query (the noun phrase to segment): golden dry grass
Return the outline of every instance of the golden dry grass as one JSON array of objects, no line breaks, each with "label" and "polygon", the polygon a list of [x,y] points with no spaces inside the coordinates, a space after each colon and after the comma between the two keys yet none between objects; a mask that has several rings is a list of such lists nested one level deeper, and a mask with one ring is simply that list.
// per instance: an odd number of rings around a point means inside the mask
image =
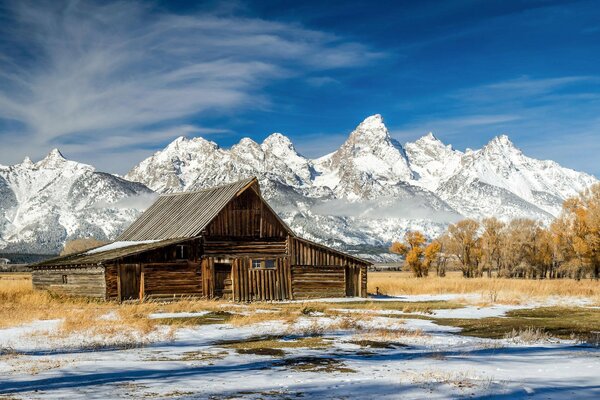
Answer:
[{"label": "golden dry grass", "polygon": [[530,299],[541,299],[553,296],[582,297],[591,299],[595,302],[600,302],[600,282],[591,280],[555,279],[538,280],[495,278],[463,278],[459,272],[451,272],[445,277],[430,276],[423,278],[416,278],[406,272],[371,272],[368,276],[368,291],[374,294],[379,287],[379,292],[388,295],[452,294],[480,294],[483,303],[516,303]]}]

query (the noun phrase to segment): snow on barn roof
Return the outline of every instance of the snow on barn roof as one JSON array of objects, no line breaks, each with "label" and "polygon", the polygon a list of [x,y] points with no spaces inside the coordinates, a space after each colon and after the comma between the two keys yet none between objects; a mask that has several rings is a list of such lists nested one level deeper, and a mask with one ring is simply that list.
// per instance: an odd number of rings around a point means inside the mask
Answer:
[{"label": "snow on barn roof", "polygon": [[177,239],[142,241],[116,242],[93,249],[78,253],[51,259],[32,265],[35,270],[36,267],[53,266],[57,267],[64,266],[91,265],[97,265],[109,261],[141,253],[155,249],[189,240],[188,238],[177,238]]}]

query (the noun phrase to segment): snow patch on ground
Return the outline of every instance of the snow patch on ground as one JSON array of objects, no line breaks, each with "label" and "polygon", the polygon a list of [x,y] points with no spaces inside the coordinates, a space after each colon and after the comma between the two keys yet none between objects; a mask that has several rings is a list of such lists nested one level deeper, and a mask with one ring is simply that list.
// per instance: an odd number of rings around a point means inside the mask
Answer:
[{"label": "snow patch on ground", "polygon": [[[141,347],[133,348],[106,347],[93,349],[88,347],[89,337],[69,337],[61,343],[50,341],[43,334],[58,329],[61,320],[39,321],[14,328],[0,330],[0,394],[22,399],[157,398],[211,398],[278,399],[299,397],[313,399],[373,398],[382,399],[452,399],[465,397],[485,399],[587,399],[600,398],[598,375],[600,368],[600,350],[566,341],[525,344],[505,339],[497,340],[461,336],[458,328],[439,326],[427,319],[387,317],[383,314],[395,310],[381,310],[381,314],[358,320],[364,334],[339,324],[347,317],[318,315],[301,317],[291,326],[280,320],[242,326],[222,324],[181,327],[168,337],[159,332]],[[283,356],[241,354],[221,343],[226,340],[242,342],[271,335],[286,335],[286,341],[314,331],[319,331],[329,348],[286,348]],[[433,315],[439,318],[481,318],[500,315],[518,306],[493,305],[434,311]],[[408,331],[391,340],[394,345],[377,347],[356,340],[369,340],[372,331],[380,329]],[[208,311],[190,313],[156,313],[151,318],[180,318],[206,315]],[[403,296],[402,300],[422,301],[440,299],[440,296]],[[442,296],[447,300],[456,297]]]}]

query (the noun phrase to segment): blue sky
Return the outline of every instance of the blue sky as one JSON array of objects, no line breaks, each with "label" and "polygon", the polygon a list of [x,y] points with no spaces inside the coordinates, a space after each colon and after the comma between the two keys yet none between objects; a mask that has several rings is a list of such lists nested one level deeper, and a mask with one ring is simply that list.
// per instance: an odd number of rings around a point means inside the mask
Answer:
[{"label": "blue sky", "polygon": [[59,147],[67,157],[96,165],[100,169],[121,173],[178,136],[203,136],[227,147],[247,135],[258,141],[275,131],[289,135],[303,154],[314,157],[336,149],[361,119],[376,112],[382,114],[393,136],[401,142],[412,141],[430,131],[457,148],[479,148],[495,135],[506,133],[529,156],[553,159],[566,166],[600,176],[600,70],[600,7],[594,1],[314,1],[155,2],[31,1],[0,2],[0,164],[19,162],[26,154],[38,159],[54,147]]}]

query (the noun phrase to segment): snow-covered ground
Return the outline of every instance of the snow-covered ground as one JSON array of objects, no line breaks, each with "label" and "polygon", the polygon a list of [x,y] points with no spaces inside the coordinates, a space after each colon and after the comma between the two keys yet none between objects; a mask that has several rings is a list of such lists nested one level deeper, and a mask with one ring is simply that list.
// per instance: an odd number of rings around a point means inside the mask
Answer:
[{"label": "snow-covered ground", "polygon": [[[41,321],[14,328],[0,330],[0,398],[67,398],[104,399],[108,398],[265,399],[311,398],[318,399],[362,399],[485,398],[600,399],[600,349],[562,340],[529,344],[508,340],[479,339],[459,335],[459,328],[440,326],[426,319],[402,319],[377,314],[360,322],[364,328],[406,329],[409,333],[389,340],[389,347],[360,342],[361,334],[338,323],[343,316],[325,316],[317,312],[311,316],[303,316],[291,326],[275,321],[239,326],[225,324],[186,326],[170,334],[156,332],[148,345],[136,348],[109,347],[97,349],[86,346],[86,338],[51,339],[52,333],[60,321]],[[326,349],[289,347],[282,348],[286,355],[240,354],[222,341],[242,341],[262,335],[290,335],[285,340],[294,340],[300,331],[323,327]],[[436,317],[480,318],[500,315],[516,306],[496,306],[435,310]],[[151,314],[153,318],[170,318],[200,316],[204,313]],[[409,296],[401,300],[417,300]]]}]

